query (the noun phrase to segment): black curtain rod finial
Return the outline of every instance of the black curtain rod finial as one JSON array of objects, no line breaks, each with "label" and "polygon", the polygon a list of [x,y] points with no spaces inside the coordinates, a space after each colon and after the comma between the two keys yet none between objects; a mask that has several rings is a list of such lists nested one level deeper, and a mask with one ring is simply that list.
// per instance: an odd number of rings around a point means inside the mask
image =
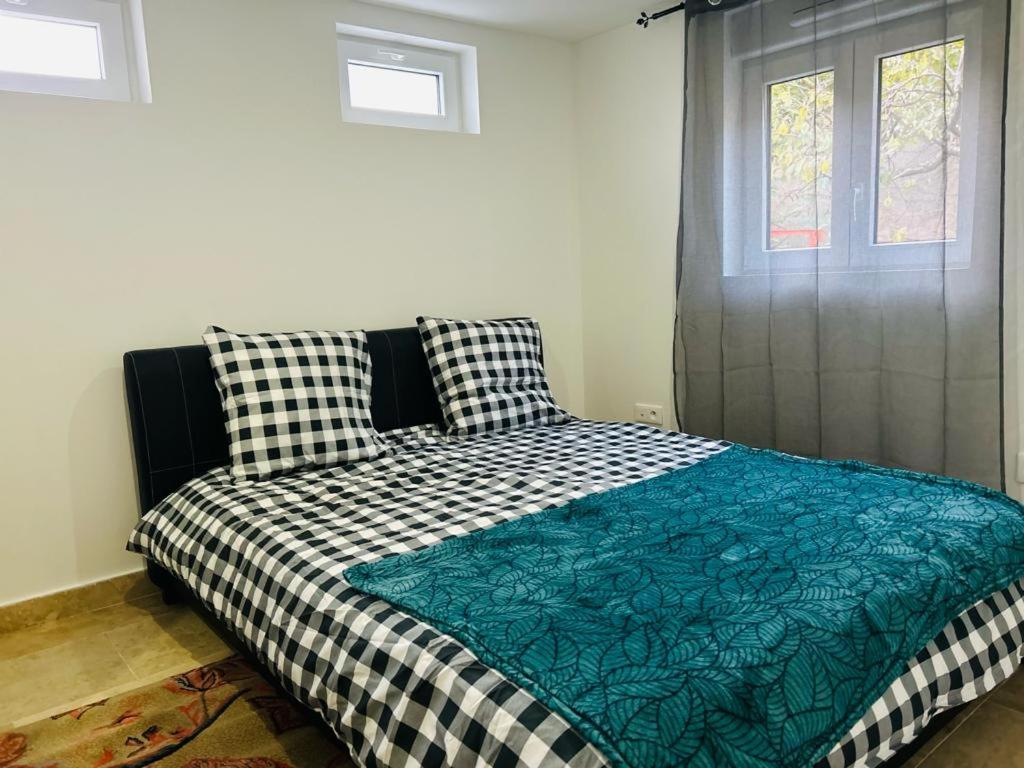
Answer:
[{"label": "black curtain rod finial", "polygon": [[[693,15],[713,11],[726,10],[747,4],[750,0],[687,0],[687,2],[681,2],[677,5],[661,11],[650,14],[642,12],[636,23],[643,28],[648,28],[651,22],[656,21],[669,15],[685,10],[689,4],[689,13]],[[829,2],[832,0],[818,0],[818,2]]]},{"label": "black curtain rod finial", "polygon": [[679,3],[678,5],[649,15],[646,11],[642,12],[640,16],[637,20],[637,25],[645,29],[648,28],[652,21],[656,21],[671,14],[684,10],[686,3]]}]

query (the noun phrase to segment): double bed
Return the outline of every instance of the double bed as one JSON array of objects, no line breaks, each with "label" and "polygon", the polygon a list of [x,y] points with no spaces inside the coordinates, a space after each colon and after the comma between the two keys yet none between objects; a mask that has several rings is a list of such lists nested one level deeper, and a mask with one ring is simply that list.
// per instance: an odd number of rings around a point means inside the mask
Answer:
[{"label": "double bed", "polygon": [[[317,713],[348,746],[360,765],[606,766],[615,763],[563,715],[473,653],[464,643],[389,603],[349,586],[346,569],[427,547],[613,489],[631,486],[713,459],[729,449],[729,444],[639,425],[583,421],[459,438],[446,436],[416,329],[368,333],[373,369],[373,422],[392,448],[389,456],[257,482],[230,478],[222,414],[204,346],[134,352],[125,355],[125,372],[142,516],[128,546],[148,559],[154,580],[167,590],[183,587],[248,649],[300,703]],[[988,692],[1018,669],[1024,647],[1024,583],[1017,581],[980,600],[951,621],[906,664],[903,671],[818,764],[825,766],[874,766],[889,760],[922,733],[936,716]]]}]

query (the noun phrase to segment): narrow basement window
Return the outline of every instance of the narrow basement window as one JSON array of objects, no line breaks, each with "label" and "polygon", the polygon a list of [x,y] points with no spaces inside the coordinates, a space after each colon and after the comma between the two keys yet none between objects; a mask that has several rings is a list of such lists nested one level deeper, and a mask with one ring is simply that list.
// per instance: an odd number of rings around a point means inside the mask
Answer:
[{"label": "narrow basement window", "polygon": [[141,17],[141,3],[137,0],[8,0],[0,3],[0,90],[121,101],[149,101],[148,74],[144,65],[145,48]]},{"label": "narrow basement window", "polygon": [[443,117],[445,113],[443,94],[443,72],[423,72],[375,64],[350,61],[348,67],[351,105],[356,108],[401,113]]},{"label": "narrow basement window", "polygon": [[347,122],[453,132],[479,133],[479,123],[475,47],[338,24],[338,47],[342,110],[343,119]]},{"label": "narrow basement window", "polygon": [[104,79],[100,32],[98,25],[71,21],[55,20],[0,13],[0,71],[11,73],[94,80]]}]

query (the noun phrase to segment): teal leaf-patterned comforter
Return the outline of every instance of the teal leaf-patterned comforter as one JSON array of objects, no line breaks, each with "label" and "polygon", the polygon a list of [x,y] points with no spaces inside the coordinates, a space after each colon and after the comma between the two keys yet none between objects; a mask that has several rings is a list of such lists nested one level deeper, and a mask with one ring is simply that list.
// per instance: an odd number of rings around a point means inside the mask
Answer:
[{"label": "teal leaf-patterned comforter", "polygon": [[350,568],[348,582],[443,630],[571,722],[617,766],[690,766],[694,768],[808,766],[825,755],[904,669],[906,663],[955,616],[980,599],[1024,576],[1024,510],[1004,495],[960,481],[847,462],[814,461],[736,446],[696,465],[406,554]]}]

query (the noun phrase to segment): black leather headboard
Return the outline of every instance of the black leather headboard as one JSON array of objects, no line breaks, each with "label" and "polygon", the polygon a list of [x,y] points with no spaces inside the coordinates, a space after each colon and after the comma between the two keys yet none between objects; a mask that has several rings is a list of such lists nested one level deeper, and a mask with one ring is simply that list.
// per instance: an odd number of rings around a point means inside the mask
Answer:
[{"label": "black leather headboard", "polygon": [[[205,345],[128,352],[124,356],[124,371],[141,511],[146,512],[189,480],[229,461],[225,425],[219,396]],[[377,431],[441,422],[441,415],[417,328],[367,332],[372,366],[372,415]]]}]

